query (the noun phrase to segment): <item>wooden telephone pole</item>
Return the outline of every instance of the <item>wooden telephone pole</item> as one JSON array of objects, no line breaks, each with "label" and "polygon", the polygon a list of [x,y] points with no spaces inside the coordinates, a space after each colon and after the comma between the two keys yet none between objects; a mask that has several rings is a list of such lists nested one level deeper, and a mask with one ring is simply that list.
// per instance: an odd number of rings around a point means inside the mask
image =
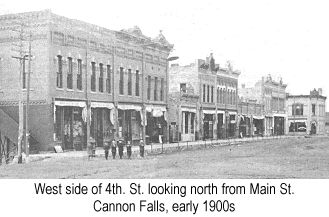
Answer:
[{"label": "wooden telephone pole", "polygon": [[30,32],[29,37],[28,44],[29,50],[28,48],[28,53],[24,51],[24,44],[25,38],[24,33],[24,29],[25,25],[22,21],[20,24],[19,30],[13,29],[13,31],[19,32],[18,44],[13,43],[14,48],[15,47],[19,49],[11,49],[15,52],[18,52],[18,56],[11,56],[15,59],[18,59],[20,64],[19,73],[19,84],[18,88],[19,92],[19,100],[18,104],[19,110],[19,116],[18,145],[18,154],[17,152],[18,158],[18,162],[20,165],[23,161],[22,156],[23,145],[22,145],[24,137],[24,107],[23,102],[24,100],[23,87],[25,87],[25,78],[23,82],[23,76],[25,76],[25,61],[28,57],[28,72],[26,102],[26,109],[25,113],[26,117],[25,124],[25,153],[28,158],[29,154],[29,137],[28,124],[29,98],[30,84],[31,62],[31,46],[32,36]]}]

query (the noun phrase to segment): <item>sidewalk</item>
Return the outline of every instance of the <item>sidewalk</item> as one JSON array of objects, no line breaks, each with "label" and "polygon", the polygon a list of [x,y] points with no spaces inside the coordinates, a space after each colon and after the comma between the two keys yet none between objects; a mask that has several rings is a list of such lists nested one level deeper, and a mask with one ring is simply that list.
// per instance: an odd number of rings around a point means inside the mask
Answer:
[{"label": "sidewalk", "polygon": [[[296,137],[299,136],[286,136],[255,137],[251,137],[231,139],[219,140],[207,140],[191,141],[187,142],[167,143],[163,144],[155,143],[145,146],[145,155],[151,154],[155,154],[170,151],[177,151],[195,148],[196,147],[202,147],[206,148],[208,146],[216,146],[231,145],[251,142],[252,141],[271,140],[287,138]],[[87,151],[85,150],[83,151],[71,151],[60,153],[48,153],[36,154],[30,155],[29,160],[30,162],[34,161],[38,161],[50,158],[64,158],[68,157],[71,158],[75,158],[88,157]],[[97,156],[104,156],[104,148],[97,148],[95,154]],[[139,155],[139,146],[132,146],[132,155]],[[124,155],[126,155],[126,148],[124,148]]]}]

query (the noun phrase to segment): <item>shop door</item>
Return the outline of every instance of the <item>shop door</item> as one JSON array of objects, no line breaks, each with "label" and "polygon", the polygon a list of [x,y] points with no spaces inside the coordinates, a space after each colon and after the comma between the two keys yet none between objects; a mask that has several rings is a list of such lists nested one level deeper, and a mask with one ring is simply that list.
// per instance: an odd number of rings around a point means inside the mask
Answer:
[{"label": "shop door", "polygon": [[61,147],[65,150],[69,149],[73,149],[73,138],[72,133],[73,129],[72,120],[72,108],[70,107],[64,107],[64,147]]},{"label": "shop door", "polygon": [[97,147],[103,147],[104,138],[103,129],[103,110],[101,109],[97,109],[97,117],[96,126],[97,124],[96,129],[96,141]]}]

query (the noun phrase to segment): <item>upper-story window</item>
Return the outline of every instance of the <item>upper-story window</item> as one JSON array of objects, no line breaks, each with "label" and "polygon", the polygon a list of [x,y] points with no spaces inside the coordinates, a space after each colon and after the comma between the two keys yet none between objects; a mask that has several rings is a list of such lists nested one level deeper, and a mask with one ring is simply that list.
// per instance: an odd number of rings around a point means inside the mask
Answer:
[{"label": "upper-story window", "polygon": [[159,78],[155,77],[154,84],[154,101],[157,101],[158,99],[158,79]]},{"label": "upper-story window", "polygon": [[164,101],[164,80],[165,79],[161,78],[161,82],[160,86],[161,84],[160,93],[160,101]]},{"label": "upper-story window", "polygon": [[100,63],[99,66],[100,75],[99,76],[99,92],[104,92],[103,84],[104,82],[103,83],[104,79],[104,68],[102,63]]},{"label": "upper-story window", "polygon": [[314,104],[312,104],[312,115],[315,116],[316,112],[316,105]]},{"label": "upper-story window", "polygon": [[78,90],[82,90],[82,60],[80,59],[77,60],[78,65],[77,78],[77,88]]},{"label": "upper-story window", "polygon": [[213,99],[214,93],[214,88],[215,87],[211,86],[211,103],[213,103],[213,101],[214,97]]},{"label": "upper-story window", "polygon": [[298,115],[302,116],[303,114],[303,104],[295,103],[297,104],[293,104],[292,107],[292,115]]},{"label": "upper-story window", "polygon": [[139,96],[139,91],[140,87],[139,86],[139,70],[136,70],[136,74],[135,81],[136,82],[135,85],[135,95],[138,96]]},{"label": "upper-story window", "polygon": [[210,92],[210,87],[211,86],[207,85],[207,101],[209,104]]},{"label": "upper-story window", "polygon": [[124,95],[124,71],[123,67],[120,67],[120,71],[119,86],[119,93],[120,95]]},{"label": "upper-story window", "polygon": [[62,56],[58,55],[57,58],[58,65],[57,74],[57,81],[56,85],[58,88],[62,88],[63,86],[63,74],[62,69],[63,65]]},{"label": "upper-story window", "polygon": [[107,72],[106,87],[106,91],[107,93],[111,93],[111,65],[107,65]]},{"label": "upper-story window", "polygon": [[207,85],[203,84],[203,102],[207,101],[206,100],[206,86]]},{"label": "upper-story window", "polygon": [[188,92],[187,91],[186,83],[180,83],[180,92],[184,93]]},{"label": "upper-story window", "polygon": [[67,81],[67,89],[73,89],[73,62],[71,57],[68,57],[68,66]]},{"label": "upper-story window", "polygon": [[96,64],[95,62],[91,62],[91,73],[92,71],[91,78],[91,91],[95,92],[96,90]]},{"label": "upper-story window", "polygon": [[128,95],[132,96],[130,95],[132,95],[132,74],[131,69],[128,69]]},{"label": "upper-story window", "polygon": [[148,80],[147,91],[147,100],[150,100],[151,96],[151,76],[148,76]]}]

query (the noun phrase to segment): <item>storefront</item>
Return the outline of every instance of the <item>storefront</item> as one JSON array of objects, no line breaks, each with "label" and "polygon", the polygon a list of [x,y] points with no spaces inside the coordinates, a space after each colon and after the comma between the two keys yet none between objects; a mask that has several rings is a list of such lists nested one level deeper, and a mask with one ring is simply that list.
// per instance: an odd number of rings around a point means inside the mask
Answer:
[{"label": "storefront", "polygon": [[206,139],[213,139],[213,131],[214,125],[213,127],[214,121],[214,116],[216,113],[216,111],[214,110],[203,110],[203,134],[204,134],[203,138]]},{"label": "storefront", "polygon": [[118,135],[119,139],[123,139],[126,141],[132,141],[133,144],[138,144],[139,140],[142,138],[142,119],[141,114],[142,109],[140,105],[124,104],[119,104],[118,107]]},{"label": "storefront", "polygon": [[220,139],[224,139],[225,137],[225,117],[224,119],[225,112],[223,111],[217,111],[217,138]]},{"label": "storefront", "polygon": [[252,135],[251,130],[252,130],[251,125],[251,117],[247,115],[240,115],[239,118],[239,137],[250,137]]},{"label": "storefront", "polygon": [[289,122],[289,132],[292,133],[294,132],[305,133],[307,132],[307,127],[306,120],[292,120],[290,121]]},{"label": "storefront", "polygon": [[235,137],[236,127],[236,119],[237,113],[235,112],[229,112],[228,115],[228,122],[227,137],[229,138],[233,138]]},{"label": "storefront", "polygon": [[54,101],[54,126],[55,130],[54,137],[55,143],[61,146],[63,150],[70,150],[74,149],[79,150],[86,147],[86,102],[80,101]]},{"label": "storefront", "polygon": [[91,119],[90,132],[90,136],[95,143],[97,147],[103,147],[105,142],[106,143],[110,143],[109,142],[114,139],[114,107],[113,103],[97,102],[91,102]]},{"label": "storefront", "polygon": [[[167,131],[166,126],[167,126],[166,115],[166,108],[163,106],[157,106],[147,105],[145,110],[146,112],[146,137],[147,143],[157,143],[166,142],[164,137],[165,137]],[[160,138],[159,136],[161,136],[161,140]]]},{"label": "storefront", "polygon": [[263,136],[264,134],[264,116],[253,116],[253,120],[254,132],[254,136]]},{"label": "storefront", "polygon": [[275,115],[274,116],[274,134],[277,135],[284,135],[285,131],[285,116]]},{"label": "storefront", "polygon": [[195,141],[195,135],[196,117],[196,109],[194,108],[182,108],[181,111],[181,141]]}]

